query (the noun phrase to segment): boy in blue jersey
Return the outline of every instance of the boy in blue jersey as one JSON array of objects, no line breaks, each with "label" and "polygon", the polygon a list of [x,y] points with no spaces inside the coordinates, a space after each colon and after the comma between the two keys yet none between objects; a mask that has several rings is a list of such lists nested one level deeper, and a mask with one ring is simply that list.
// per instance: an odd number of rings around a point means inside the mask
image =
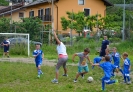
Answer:
[{"label": "boy in blue jersey", "polygon": [[123,55],[123,62],[124,60],[123,69],[123,73],[124,79],[124,83],[131,84],[130,78],[130,74],[131,66],[130,61],[128,57],[128,53],[126,52],[124,52]]},{"label": "boy in blue jersey", "polygon": [[[114,65],[119,69],[123,76],[123,72],[119,65],[120,63],[120,55],[117,51],[117,48],[115,47],[113,47],[112,58],[113,56]],[[114,74],[115,70],[113,70],[112,76],[116,76]]]},{"label": "boy in blue jersey", "polygon": [[9,58],[9,48],[10,42],[9,39],[8,41],[6,37],[5,39],[2,43],[2,46],[4,46],[4,50],[3,57],[6,56]]},{"label": "boy in blue jersey", "polygon": [[41,50],[40,49],[40,44],[36,44],[36,48],[33,52],[33,56],[34,56],[37,69],[38,73],[38,76],[36,77],[40,78],[40,75],[44,73],[41,71],[41,67],[42,61],[44,57],[43,51]]},{"label": "boy in blue jersey", "polygon": [[106,56],[107,54],[110,58],[110,62],[112,62],[112,55],[110,54],[110,50],[108,48],[105,50]]},{"label": "boy in blue jersey", "polygon": [[99,66],[103,69],[104,73],[104,77],[102,79],[102,90],[105,90],[105,84],[111,84],[116,83],[119,81],[117,80],[110,80],[112,71],[113,69],[117,69],[116,68],[112,63],[111,65],[110,58],[107,54],[105,57],[105,62],[104,62],[100,64],[92,64],[95,66]]},{"label": "boy in blue jersey", "polygon": [[[93,61],[93,64],[100,63],[100,62],[105,60],[105,58],[103,57],[95,57]],[[94,66],[92,66],[92,69],[94,69]]]}]

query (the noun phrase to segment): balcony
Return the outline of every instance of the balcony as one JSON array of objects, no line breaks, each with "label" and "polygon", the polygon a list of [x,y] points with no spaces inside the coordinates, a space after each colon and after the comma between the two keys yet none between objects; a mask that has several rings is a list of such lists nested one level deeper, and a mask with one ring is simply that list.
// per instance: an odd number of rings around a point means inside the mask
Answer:
[{"label": "balcony", "polygon": [[38,16],[38,18],[39,18],[44,22],[50,22],[52,20],[52,16],[50,15],[45,15],[43,16]]}]

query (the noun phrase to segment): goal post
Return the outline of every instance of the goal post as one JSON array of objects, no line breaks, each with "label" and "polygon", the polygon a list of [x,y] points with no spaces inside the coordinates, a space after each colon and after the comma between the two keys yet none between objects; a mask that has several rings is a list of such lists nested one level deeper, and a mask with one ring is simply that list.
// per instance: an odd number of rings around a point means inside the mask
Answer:
[{"label": "goal post", "polygon": [[26,36],[27,38],[26,37],[27,41],[27,46],[28,52],[27,50],[27,55],[30,56],[30,35],[27,33],[0,33],[0,37],[3,36],[8,37],[15,36],[14,39],[17,35],[17,37]]}]

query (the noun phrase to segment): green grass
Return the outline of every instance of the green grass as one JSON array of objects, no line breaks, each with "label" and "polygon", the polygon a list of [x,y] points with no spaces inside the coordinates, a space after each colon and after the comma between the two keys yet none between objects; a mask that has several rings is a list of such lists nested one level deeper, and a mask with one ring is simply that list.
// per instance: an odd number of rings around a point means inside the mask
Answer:
[{"label": "green grass", "polygon": [[[74,79],[77,72],[77,66],[67,66],[68,70],[68,77],[64,77],[62,76],[63,72],[62,66],[59,73],[59,82],[60,83],[56,84],[51,83],[51,81],[55,76],[55,67],[46,66],[42,66],[42,70],[44,73],[39,80],[37,77],[37,71],[35,67],[35,64],[30,64],[22,63],[16,62],[18,63],[10,62],[0,62],[0,92],[102,92],[100,91],[101,87],[101,83],[100,79],[103,75],[103,71],[98,67],[94,67],[96,68],[93,70],[90,68],[90,70],[88,74],[86,74],[84,79],[83,80],[80,76],[77,83],[73,83],[73,79]],[[133,84],[129,85],[119,83],[118,86],[117,84],[107,85],[106,88],[106,92],[132,92],[133,88]],[[88,76],[92,76],[94,79],[95,80],[91,83],[87,83],[87,78]],[[115,78],[119,79],[119,82],[121,82],[123,81],[121,76],[119,75]],[[133,60],[132,58],[131,60]],[[88,66],[90,67],[92,66]]]}]

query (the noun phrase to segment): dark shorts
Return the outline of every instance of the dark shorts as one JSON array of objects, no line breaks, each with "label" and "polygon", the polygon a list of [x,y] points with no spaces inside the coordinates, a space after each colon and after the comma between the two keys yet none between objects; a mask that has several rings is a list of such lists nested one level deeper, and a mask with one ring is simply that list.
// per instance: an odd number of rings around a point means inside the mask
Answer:
[{"label": "dark shorts", "polygon": [[100,51],[100,56],[103,57],[106,55],[105,50],[106,49],[104,49]]},{"label": "dark shorts", "polygon": [[4,48],[4,52],[9,52],[9,48]]}]

